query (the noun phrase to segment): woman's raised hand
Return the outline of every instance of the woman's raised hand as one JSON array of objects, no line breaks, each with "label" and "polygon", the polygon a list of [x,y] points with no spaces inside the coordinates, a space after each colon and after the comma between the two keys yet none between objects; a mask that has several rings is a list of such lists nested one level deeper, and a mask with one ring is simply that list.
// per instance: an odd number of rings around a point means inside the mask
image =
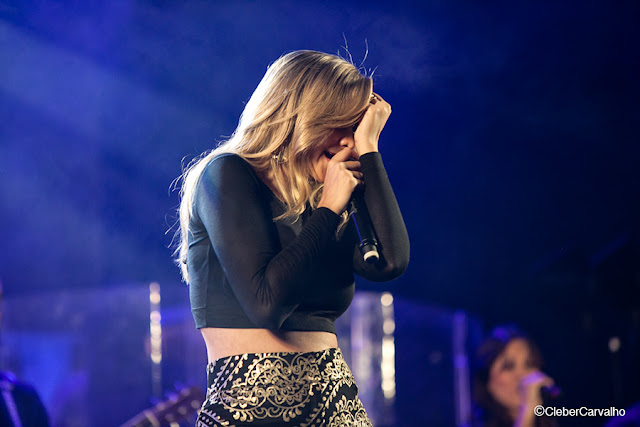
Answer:
[{"label": "woman's raised hand", "polygon": [[519,389],[522,399],[522,405],[520,409],[520,413],[514,425],[516,427],[533,427],[535,424],[535,415],[534,410],[537,405],[542,405],[543,403],[540,391],[543,386],[549,387],[554,385],[554,380],[542,372],[536,370],[525,376],[521,381]]},{"label": "woman's raised hand", "polygon": [[354,138],[357,152],[361,155],[370,152],[378,152],[378,142],[380,134],[386,123],[391,113],[391,106],[382,98],[374,92],[371,97],[370,104],[356,130],[354,134]]}]

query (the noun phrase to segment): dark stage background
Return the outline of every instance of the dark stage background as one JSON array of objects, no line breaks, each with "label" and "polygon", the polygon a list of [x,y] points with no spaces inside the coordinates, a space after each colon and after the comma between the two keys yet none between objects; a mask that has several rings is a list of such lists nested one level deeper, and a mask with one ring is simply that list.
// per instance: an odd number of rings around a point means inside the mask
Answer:
[{"label": "dark stage background", "polygon": [[[382,284],[357,282],[364,291],[389,291],[406,301],[453,312],[463,310],[487,329],[502,322],[516,323],[531,334],[543,349],[548,371],[564,389],[566,407],[626,407],[640,400],[640,255],[640,167],[640,54],[640,3],[633,1],[498,2],[444,1],[404,2],[308,1],[0,1],[0,277],[6,298],[46,302],[40,311],[29,311],[33,325],[40,313],[62,307],[52,295],[103,292],[119,284],[159,282],[180,304],[187,296],[169,250],[178,198],[171,185],[184,163],[232,133],[243,106],[271,62],[290,50],[311,49],[344,54],[346,42],[355,62],[374,72],[374,89],[393,105],[393,113],[381,137],[381,150],[410,234],[412,251],[410,268],[398,281]],[[406,401],[429,403],[424,382],[402,381],[403,369],[398,365],[397,426],[435,425],[437,417],[407,408]],[[396,357],[419,354],[430,345],[425,325],[412,326],[397,309],[398,335]],[[603,425],[601,419],[562,419],[562,425]],[[84,316],[81,322],[112,322],[108,317]],[[619,351],[610,352],[611,338],[619,338]]]}]

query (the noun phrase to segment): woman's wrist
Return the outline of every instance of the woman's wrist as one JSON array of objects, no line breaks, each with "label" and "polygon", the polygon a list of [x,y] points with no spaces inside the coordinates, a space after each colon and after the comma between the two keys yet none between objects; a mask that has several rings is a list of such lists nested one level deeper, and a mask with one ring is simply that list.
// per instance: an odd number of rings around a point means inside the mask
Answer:
[{"label": "woman's wrist", "polygon": [[377,143],[375,144],[367,144],[363,146],[358,146],[356,143],[356,150],[359,156],[372,152],[378,152],[378,145]]},{"label": "woman's wrist", "polygon": [[533,427],[535,424],[535,412],[534,414],[535,405],[525,404],[521,408],[517,418],[513,426],[520,427]]},{"label": "woman's wrist", "polygon": [[329,203],[321,201],[320,202],[317,207],[317,209],[324,208],[328,210],[337,215],[339,215],[343,212],[339,210],[339,208],[334,204]]}]

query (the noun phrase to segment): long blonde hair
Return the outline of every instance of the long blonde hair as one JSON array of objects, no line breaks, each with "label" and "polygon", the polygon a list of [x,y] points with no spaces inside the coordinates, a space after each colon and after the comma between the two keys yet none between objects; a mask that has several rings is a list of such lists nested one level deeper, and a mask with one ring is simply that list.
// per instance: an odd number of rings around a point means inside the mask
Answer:
[{"label": "long blonde hair", "polygon": [[231,137],[217,148],[194,160],[185,170],[182,176],[181,201],[179,209],[179,245],[176,251],[177,261],[181,268],[183,279],[188,283],[188,274],[186,266],[189,226],[193,211],[193,195],[202,172],[211,159],[221,153],[235,153],[247,161],[261,178],[270,177],[270,182],[286,205],[286,212],[278,218],[298,218],[308,206],[315,208],[321,196],[322,184],[313,179],[313,161],[318,149],[334,129],[353,127],[359,122],[367,108],[372,90],[372,78],[362,74],[353,64],[338,56],[314,51],[304,50],[287,53],[271,65],[246,105],[235,131]]}]

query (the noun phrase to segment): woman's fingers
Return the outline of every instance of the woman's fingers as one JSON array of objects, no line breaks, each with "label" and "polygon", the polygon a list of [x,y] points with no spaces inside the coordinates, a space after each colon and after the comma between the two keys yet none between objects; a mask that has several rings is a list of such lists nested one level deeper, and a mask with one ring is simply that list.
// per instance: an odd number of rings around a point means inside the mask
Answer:
[{"label": "woman's fingers", "polygon": [[554,380],[540,371],[534,371],[524,377],[521,381],[520,386],[524,399],[524,404],[531,406],[539,403],[541,398],[540,391],[541,387],[546,386],[554,386]]},{"label": "woman's fingers", "polygon": [[348,171],[356,178],[361,182],[363,175],[360,171],[361,164],[358,160],[353,160],[351,155],[353,150],[349,147],[345,147],[340,151],[331,159],[330,163],[334,162],[334,166],[343,167]]},{"label": "woman's fingers", "polygon": [[339,151],[330,159],[329,163],[332,164],[340,163],[345,162],[351,157],[352,153],[352,149],[349,147],[345,147]]},{"label": "woman's fingers", "polygon": [[347,169],[352,171],[359,170],[361,166],[360,162],[357,160],[353,160],[352,153],[353,155],[353,151],[350,147],[345,147],[333,156],[328,165],[336,165],[341,164]]},{"label": "woman's fingers", "polygon": [[324,187],[322,196],[318,206],[321,207],[326,207],[337,213],[344,211],[353,191],[357,186],[362,185],[363,174],[360,170],[360,161],[351,160],[353,150],[347,146],[333,156],[328,165],[324,183]]},{"label": "woman's fingers", "polygon": [[346,168],[350,170],[360,170],[361,165],[359,161],[351,160],[343,162]]},{"label": "woman's fingers", "polygon": [[386,103],[384,104],[389,105],[378,93],[372,92],[370,103],[372,104],[376,104],[379,102]]},{"label": "woman's fingers", "polygon": [[553,379],[549,377],[545,374],[539,371],[535,371],[528,375],[523,378],[521,382],[522,387],[539,389],[542,386],[551,386],[554,384]]}]

